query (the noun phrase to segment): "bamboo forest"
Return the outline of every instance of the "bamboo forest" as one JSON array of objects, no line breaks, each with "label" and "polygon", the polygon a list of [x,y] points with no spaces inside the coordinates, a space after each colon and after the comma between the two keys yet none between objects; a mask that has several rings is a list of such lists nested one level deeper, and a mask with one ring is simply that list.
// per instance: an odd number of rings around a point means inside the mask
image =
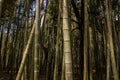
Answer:
[{"label": "bamboo forest", "polygon": [[0,80],[120,80],[120,0],[0,0]]}]

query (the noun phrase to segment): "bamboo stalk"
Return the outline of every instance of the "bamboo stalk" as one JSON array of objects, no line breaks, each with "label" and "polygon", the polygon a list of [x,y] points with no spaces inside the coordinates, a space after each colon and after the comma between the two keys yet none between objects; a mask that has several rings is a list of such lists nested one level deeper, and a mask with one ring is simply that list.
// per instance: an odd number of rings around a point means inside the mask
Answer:
[{"label": "bamboo stalk", "polygon": [[18,73],[16,79],[16,80],[20,80],[22,75],[22,73],[24,69],[25,64],[28,53],[28,49],[29,50],[32,39],[34,32],[35,28],[35,24],[33,24],[33,26],[28,40],[27,43],[25,50],[24,50],[22,59],[19,70],[18,69]]}]

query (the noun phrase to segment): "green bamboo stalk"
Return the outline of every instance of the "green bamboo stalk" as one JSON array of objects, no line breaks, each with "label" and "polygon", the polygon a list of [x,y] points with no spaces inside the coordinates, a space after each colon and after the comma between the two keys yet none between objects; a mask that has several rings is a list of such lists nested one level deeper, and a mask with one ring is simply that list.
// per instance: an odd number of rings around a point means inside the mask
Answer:
[{"label": "green bamboo stalk", "polygon": [[84,0],[84,74],[83,72],[84,76],[83,74],[83,80],[88,80],[88,28],[89,30],[88,25],[88,14],[87,10],[88,6],[87,8],[88,4],[88,0]]},{"label": "green bamboo stalk", "polygon": [[35,48],[34,52],[35,50],[34,55],[34,80],[39,80],[39,29],[40,21],[39,23],[40,11],[40,0],[36,0],[36,21],[35,25],[36,23],[35,30]]},{"label": "green bamboo stalk", "polygon": [[1,18],[2,10],[2,6],[3,0],[0,0],[0,16]]}]

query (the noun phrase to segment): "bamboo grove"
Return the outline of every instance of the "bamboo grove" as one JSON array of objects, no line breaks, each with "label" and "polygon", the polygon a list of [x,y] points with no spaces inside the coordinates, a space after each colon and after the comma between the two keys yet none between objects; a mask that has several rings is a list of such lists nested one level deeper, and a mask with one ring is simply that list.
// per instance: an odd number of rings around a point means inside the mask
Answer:
[{"label": "bamboo grove", "polygon": [[[0,80],[119,80],[120,78],[120,0],[34,0],[0,0],[0,75]],[[9,76],[4,76],[7,74]],[[5,74],[1,74],[3,72]]]}]

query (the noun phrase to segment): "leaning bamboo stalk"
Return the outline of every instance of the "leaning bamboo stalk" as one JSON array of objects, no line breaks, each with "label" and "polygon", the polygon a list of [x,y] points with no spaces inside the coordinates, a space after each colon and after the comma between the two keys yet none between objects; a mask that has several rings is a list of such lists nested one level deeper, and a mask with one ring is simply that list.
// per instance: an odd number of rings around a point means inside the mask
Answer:
[{"label": "leaning bamboo stalk", "polygon": [[25,64],[28,53],[28,51],[30,47],[30,43],[31,43],[34,32],[35,28],[35,23],[34,23],[29,37],[25,50],[23,53],[22,61],[21,62],[19,70],[17,75],[16,80],[20,80],[22,75],[22,73],[24,69]]},{"label": "leaning bamboo stalk", "polygon": [[112,31],[112,24],[111,23],[109,10],[110,10],[108,6],[109,6],[108,3],[109,0],[106,0],[106,13],[107,27],[108,31],[107,36],[108,43],[109,45],[110,59],[111,61],[113,74],[114,80],[119,80],[117,69],[116,65],[115,56],[114,50],[113,39],[112,34],[113,36]]}]

